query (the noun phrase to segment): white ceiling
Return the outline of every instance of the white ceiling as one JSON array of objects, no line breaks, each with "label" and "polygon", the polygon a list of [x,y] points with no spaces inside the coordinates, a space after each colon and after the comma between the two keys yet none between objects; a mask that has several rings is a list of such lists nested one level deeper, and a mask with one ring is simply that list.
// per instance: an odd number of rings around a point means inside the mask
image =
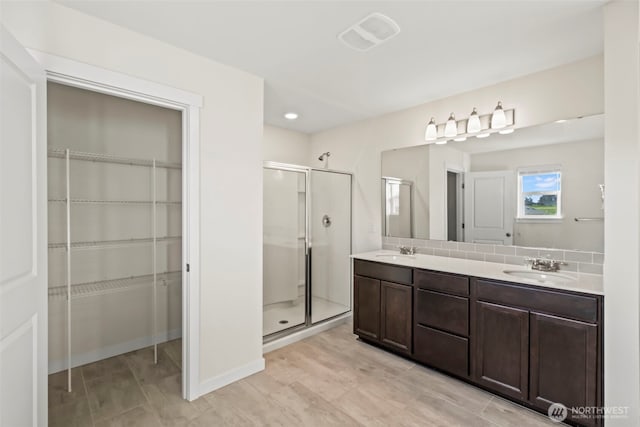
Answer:
[{"label": "white ceiling", "polygon": [[[58,1],[65,5],[223,63],[248,71],[265,79],[265,123],[310,133],[394,111],[596,55],[603,51],[602,6],[606,0],[585,1],[581,0],[491,1],[474,0],[392,1],[209,1]],[[336,37],[339,33],[372,12],[380,12],[394,19],[401,28],[400,35],[366,53],[347,49]],[[288,122],[282,116],[285,111],[299,112],[300,119]]]}]

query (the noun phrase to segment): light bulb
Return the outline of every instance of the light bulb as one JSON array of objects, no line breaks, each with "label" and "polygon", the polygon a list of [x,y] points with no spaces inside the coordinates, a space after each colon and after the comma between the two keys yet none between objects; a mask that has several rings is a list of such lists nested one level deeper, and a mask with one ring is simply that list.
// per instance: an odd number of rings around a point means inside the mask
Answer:
[{"label": "light bulb", "polygon": [[436,141],[436,145],[442,145],[447,144],[448,141],[445,139],[441,139],[443,140]]},{"label": "light bulb", "polygon": [[437,139],[437,127],[434,118],[432,117],[428,124],[426,128],[425,135],[425,140],[430,141]]},{"label": "light bulb", "polygon": [[506,117],[500,101],[498,103],[492,115],[491,120],[491,129],[500,129],[506,127]]},{"label": "light bulb", "polygon": [[478,138],[485,138],[491,135],[489,134],[491,133],[481,133],[475,136]]},{"label": "light bulb", "polygon": [[297,113],[293,112],[288,112],[284,114],[284,117],[289,120],[296,120],[299,116]]},{"label": "light bulb", "polygon": [[451,113],[449,118],[446,123],[444,131],[444,136],[448,138],[455,137],[457,134],[457,123],[455,119],[454,113]]},{"label": "light bulb", "polygon": [[505,128],[507,129],[500,130],[499,133],[500,134],[504,135],[513,133],[514,132],[514,128]]},{"label": "light bulb", "polygon": [[476,108],[473,108],[473,110],[467,122],[467,133],[471,133],[470,134],[479,132],[481,129],[481,124],[480,119],[477,113]]},{"label": "light bulb", "polygon": [[454,138],[454,141],[459,142],[461,142],[466,141],[467,137],[465,136],[461,136],[463,137]]}]

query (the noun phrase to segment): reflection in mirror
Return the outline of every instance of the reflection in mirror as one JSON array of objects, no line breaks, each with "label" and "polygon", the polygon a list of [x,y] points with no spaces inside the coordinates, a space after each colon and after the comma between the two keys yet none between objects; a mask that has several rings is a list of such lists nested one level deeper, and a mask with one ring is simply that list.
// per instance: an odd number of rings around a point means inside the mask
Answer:
[{"label": "reflection in mirror", "polygon": [[414,235],[413,230],[413,182],[393,177],[383,177],[383,198],[385,201],[385,210],[383,213],[383,235],[387,236],[402,237],[410,238]]},{"label": "reflection in mirror", "polygon": [[[400,235],[400,228],[384,227],[390,220],[383,214],[384,232],[387,236],[408,237],[408,229],[412,238],[445,240],[591,251],[604,251],[603,207],[601,187],[604,183],[604,170],[603,115],[593,116],[520,129],[509,135],[494,134],[485,139],[473,139],[441,145],[425,145],[382,152],[382,176],[413,182],[413,227],[403,228],[404,235]],[[388,212],[387,197],[383,197],[383,213]]]},{"label": "reflection in mirror", "polygon": [[[409,237],[423,239],[429,239],[429,179],[428,174],[429,162],[427,146],[418,146],[384,152],[382,158],[382,232],[383,236],[400,237]],[[410,191],[405,190],[405,195],[409,197],[410,213],[402,212],[405,219],[405,225],[401,228],[395,225],[401,221],[400,217],[391,215],[395,210],[387,203],[388,197],[387,182],[392,182],[391,177],[397,182],[411,183]]]}]

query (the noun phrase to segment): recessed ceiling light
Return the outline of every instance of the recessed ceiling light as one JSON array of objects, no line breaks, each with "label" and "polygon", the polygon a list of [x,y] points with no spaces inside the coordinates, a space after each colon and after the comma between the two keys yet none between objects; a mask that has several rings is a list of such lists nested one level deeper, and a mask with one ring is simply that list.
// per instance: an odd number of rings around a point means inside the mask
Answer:
[{"label": "recessed ceiling light", "polygon": [[476,135],[477,138],[485,138],[491,135],[489,134],[491,133],[481,133]]},{"label": "recessed ceiling light", "polygon": [[555,123],[563,123],[567,121],[566,119],[559,119],[561,120],[556,120]]},{"label": "recessed ceiling light", "polygon": [[439,140],[434,143],[437,145],[442,145],[447,144],[448,140],[444,139],[440,140]]},{"label": "recessed ceiling light", "polygon": [[514,132],[514,128],[509,128],[501,130],[500,129],[499,134],[500,134],[504,135],[513,133]]},{"label": "recessed ceiling light", "polygon": [[454,141],[458,142],[462,142],[466,141],[467,137],[463,136],[462,137],[454,138]]},{"label": "recessed ceiling light", "polygon": [[284,117],[289,120],[296,120],[299,116],[297,113],[293,112],[288,112],[284,114]]}]

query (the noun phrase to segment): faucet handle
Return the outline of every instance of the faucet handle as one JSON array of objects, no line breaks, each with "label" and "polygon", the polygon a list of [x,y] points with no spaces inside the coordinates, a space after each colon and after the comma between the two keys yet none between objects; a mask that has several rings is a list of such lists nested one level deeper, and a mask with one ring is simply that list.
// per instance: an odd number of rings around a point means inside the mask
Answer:
[{"label": "faucet handle", "polygon": [[524,257],[524,266],[527,266],[532,267],[537,259],[530,257]]},{"label": "faucet handle", "polygon": [[412,246],[408,246],[400,245],[398,247],[401,254],[406,255],[411,255],[415,254],[416,250],[416,248]]}]

